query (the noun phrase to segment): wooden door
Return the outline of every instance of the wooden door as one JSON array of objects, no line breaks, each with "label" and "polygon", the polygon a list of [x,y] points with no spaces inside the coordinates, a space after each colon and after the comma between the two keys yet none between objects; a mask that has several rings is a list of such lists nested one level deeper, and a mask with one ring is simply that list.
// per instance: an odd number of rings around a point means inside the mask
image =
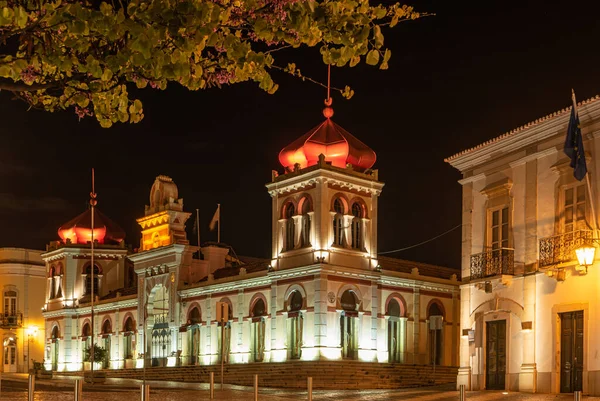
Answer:
[{"label": "wooden door", "polygon": [[486,330],[487,334],[486,343],[486,389],[496,389],[501,390],[505,389],[506,363],[506,320],[504,320],[486,322]]},{"label": "wooden door", "polygon": [[560,313],[561,327],[561,370],[560,391],[563,393],[568,393],[576,391],[582,391],[583,367],[583,311]]}]

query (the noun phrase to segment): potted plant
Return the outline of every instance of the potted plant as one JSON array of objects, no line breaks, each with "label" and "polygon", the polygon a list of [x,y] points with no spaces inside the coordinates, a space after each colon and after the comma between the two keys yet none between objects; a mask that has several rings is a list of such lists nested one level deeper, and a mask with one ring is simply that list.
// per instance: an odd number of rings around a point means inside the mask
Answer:
[{"label": "potted plant", "polygon": [[33,365],[33,369],[32,369],[34,374],[37,379],[51,379],[52,377],[52,371],[50,370],[46,370],[46,368],[44,362],[46,361],[39,362],[35,360],[32,360]]},{"label": "potted plant", "polygon": [[[88,371],[84,372],[84,381],[88,383],[104,383],[106,379],[106,372],[98,370],[94,370],[92,378],[92,371]],[[93,350],[94,354],[93,355],[94,367],[96,368],[97,364],[102,365],[108,358],[108,353],[105,348],[94,345]],[[91,362],[92,352],[92,347],[89,347],[84,351],[87,356],[86,362]]]}]

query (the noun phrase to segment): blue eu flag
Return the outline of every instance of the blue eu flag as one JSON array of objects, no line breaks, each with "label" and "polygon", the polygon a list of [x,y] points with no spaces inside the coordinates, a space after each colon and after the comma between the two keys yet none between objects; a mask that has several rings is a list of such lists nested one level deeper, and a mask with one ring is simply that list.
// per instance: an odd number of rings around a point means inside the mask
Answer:
[{"label": "blue eu flag", "polygon": [[580,127],[579,117],[575,110],[575,107],[572,107],[564,149],[565,154],[571,159],[570,165],[574,170],[574,177],[581,182],[587,173],[587,168],[583,144],[583,140]]}]

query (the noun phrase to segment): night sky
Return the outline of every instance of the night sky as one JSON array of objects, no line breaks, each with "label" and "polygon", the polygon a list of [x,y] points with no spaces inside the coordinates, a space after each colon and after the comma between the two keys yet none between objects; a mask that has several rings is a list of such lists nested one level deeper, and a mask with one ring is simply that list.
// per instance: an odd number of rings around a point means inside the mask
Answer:
[{"label": "night sky", "polygon": [[[335,121],[376,151],[380,179],[386,183],[380,200],[379,251],[405,247],[429,239],[461,223],[461,175],[442,159],[569,105],[572,86],[581,100],[600,93],[600,20],[592,2],[567,2],[551,6],[541,1],[515,2],[468,2],[435,0],[413,3],[418,10],[436,13],[434,17],[400,24],[397,28],[385,30],[387,46],[393,51],[389,70],[383,71],[364,65],[353,68],[332,68],[332,86],[350,85],[357,94],[350,100],[334,97]],[[79,121],[73,112],[49,113],[26,110],[25,104],[11,99],[11,94],[0,91],[0,247],[16,246],[43,249],[48,242],[58,239],[56,228],[85,210],[90,190],[90,168],[95,166],[99,209],[127,230],[127,242],[138,247],[140,232],[135,219],[142,216],[155,175],[164,174],[174,178],[187,211],[201,210],[202,241],[216,241],[216,233],[207,229],[217,203],[222,203],[222,241],[232,245],[239,255],[270,257],[271,238],[271,201],[264,185],[271,179],[271,169],[283,170],[277,160],[279,150],[321,122],[325,89],[276,73],[280,90],[269,96],[252,83],[192,93],[173,84],[165,92],[146,90],[136,93],[145,103],[145,119],[137,125],[121,124],[103,130],[93,118]],[[453,267],[460,267],[460,229],[441,238],[394,256]],[[322,65],[317,48],[280,54],[280,64],[293,59],[306,75],[326,81],[326,67]],[[195,241],[190,218],[187,231],[194,245]]]}]

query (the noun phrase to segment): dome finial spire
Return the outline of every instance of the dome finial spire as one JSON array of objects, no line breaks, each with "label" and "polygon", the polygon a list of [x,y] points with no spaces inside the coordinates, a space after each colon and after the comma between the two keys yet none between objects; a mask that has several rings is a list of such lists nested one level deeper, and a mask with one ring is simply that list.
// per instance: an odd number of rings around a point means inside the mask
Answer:
[{"label": "dome finial spire", "polygon": [[332,103],[332,99],[330,96],[330,69],[331,65],[329,63],[328,65],[328,69],[327,88],[327,97],[324,102],[325,106],[326,106],[323,110],[323,115],[328,119],[332,117],[334,113],[333,108],[331,108]]}]

